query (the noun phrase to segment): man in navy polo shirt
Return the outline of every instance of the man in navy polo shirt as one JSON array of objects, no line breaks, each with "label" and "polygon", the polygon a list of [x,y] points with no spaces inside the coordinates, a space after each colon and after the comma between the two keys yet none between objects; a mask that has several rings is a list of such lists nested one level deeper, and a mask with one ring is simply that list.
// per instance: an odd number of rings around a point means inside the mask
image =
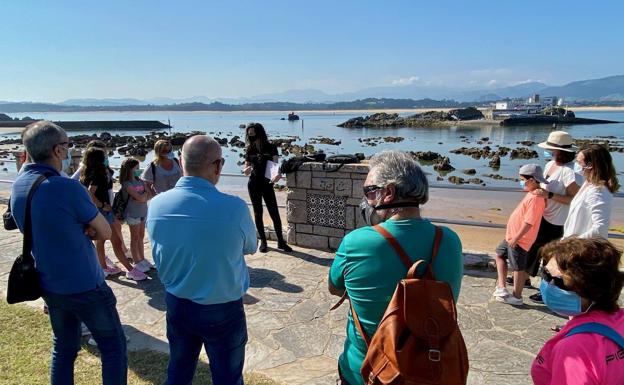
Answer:
[{"label": "man in navy polo shirt", "polygon": [[211,137],[204,135],[195,135],[183,144],[181,161],[184,175],[176,184],[174,188],[153,198],[148,212],[147,227],[159,276],[166,290],[167,320],[167,336],[169,341],[170,355],[166,385],[186,385],[192,383],[200,352],[203,344],[209,358],[213,385],[243,385],[243,371],[247,330],[242,298],[249,287],[249,274],[243,255],[255,252],[257,247],[256,230],[248,208],[243,199],[220,192],[216,187],[224,162],[220,145]]},{"label": "man in navy polo shirt", "polygon": [[31,206],[33,245],[32,250],[40,280],[44,299],[48,307],[51,325],[54,333],[54,344],[51,367],[51,384],[73,384],[74,361],[80,348],[81,320],[88,327],[100,350],[102,363],[103,385],[127,384],[127,362],[125,337],[116,308],[116,298],[106,283],[91,239],[110,239],[111,230],[105,218],[100,214],[83,186],[77,181],[60,176],[60,172],[67,164],[69,157],[69,140],[64,130],[51,122],[41,121],[27,126],[23,134],[23,142],[33,163],[25,165],[12,187],[11,201],[12,213],[21,231],[23,232],[26,201],[30,188],[41,174],[47,177],[33,195]]}]

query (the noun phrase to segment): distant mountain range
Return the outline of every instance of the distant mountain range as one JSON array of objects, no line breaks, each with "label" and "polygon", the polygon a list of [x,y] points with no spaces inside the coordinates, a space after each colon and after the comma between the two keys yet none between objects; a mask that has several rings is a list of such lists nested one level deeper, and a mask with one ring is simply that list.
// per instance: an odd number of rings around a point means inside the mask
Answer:
[{"label": "distant mountain range", "polygon": [[602,78],[572,82],[561,86],[550,86],[540,82],[529,82],[507,87],[487,89],[457,88],[415,84],[399,86],[371,87],[357,91],[338,94],[330,94],[314,89],[289,90],[277,93],[259,95],[248,98],[211,98],[200,96],[181,99],[161,97],[144,100],[131,98],[99,99],[72,99],[57,103],[0,102],[0,112],[84,111],[103,111],[202,110],[212,111],[269,110],[301,110],[320,109],[324,110],[354,108],[375,108],[456,107],[468,104],[478,104],[506,98],[514,98],[527,97],[535,93],[545,96],[554,96],[563,97],[568,103],[587,104],[624,104],[624,74]]}]

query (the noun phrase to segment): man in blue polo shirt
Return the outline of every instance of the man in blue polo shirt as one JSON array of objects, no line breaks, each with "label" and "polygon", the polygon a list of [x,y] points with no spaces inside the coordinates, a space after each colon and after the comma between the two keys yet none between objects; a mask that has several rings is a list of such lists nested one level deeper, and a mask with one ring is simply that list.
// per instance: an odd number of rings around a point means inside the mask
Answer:
[{"label": "man in blue polo shirt", "polygon": [[41,174],[47,177],[33,195],[31,206],[31,216],[33,243],[32,251],[35,261],[54,336],[54,348],[52,353],[51,384],[73,384],[74,361],[80,348],[81,320],[88,327],[100,350],[104,384],[127,384],[127,365],[125,337],[116,308],[116,298],[105,282],[103,274],[96,257],[92,239],[110,239],[111,230],[106,220],[98,211],[85,189],[79,182],[59,175],[68,162],[70,143],[64,130],[51,122],[41,121],[27,126],[23,134],[23,142],[33,163],[25,165],[12,187],[11,202],[12,212],[20,231],[24,231],[26,201],[30,188]]},{"label": "man in blue polo shirt", "polygon": [[184,176],[179,180],[174,188],[155,197],[151,202],[147,219],[147,230],[152,244],[153,256],[160,278],[166,288],[167,322],[167,334],[170,350],[167,385],[192,383],[199,355],[203,344],[209,358],[213,385],[234,385],[243,383],[242,374],[247,336],[246,322],[242,299],[249,286],[249,274],[243,255],[254,253],[257,246],[255,227],[245,202],[240,198],[219,192],[216,187],[224,162],[219,144],[209,136],[197,135],[187,140],[183,146],[181,161]]}]

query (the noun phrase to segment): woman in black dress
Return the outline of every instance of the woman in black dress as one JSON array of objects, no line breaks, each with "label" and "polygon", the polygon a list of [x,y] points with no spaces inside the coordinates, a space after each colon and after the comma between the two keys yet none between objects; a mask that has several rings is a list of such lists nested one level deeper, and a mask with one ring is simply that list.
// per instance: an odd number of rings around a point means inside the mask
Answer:
[{"label": "woman in black dress", "polygon": [[282,250],[288,252],[292,251],[283,238],[281,221],[278,210],[276,198],[273,186],[281,177],[279,173],[271,180],[265,176],[266,169],[268,160],[278,164],[278,154],[277,147],[273,144],[269,142],[264,127],[259,123],[250,123],[246,129],[246,137],[245,162],[244,175],[249,176],[248,189],[250,198],[252,202],[256,227],[261,241],[259,249],[260,252],[267,252],[267,244],[263,221],[263,211],[262,200],[264,200],[273,223],[278,239],[278,243],[277,247]]}]

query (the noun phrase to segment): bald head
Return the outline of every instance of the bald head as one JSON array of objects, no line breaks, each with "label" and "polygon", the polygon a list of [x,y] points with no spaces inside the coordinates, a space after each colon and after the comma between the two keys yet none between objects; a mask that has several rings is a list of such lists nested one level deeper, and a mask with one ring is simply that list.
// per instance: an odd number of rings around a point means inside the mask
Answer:
[{"label": "bald head", "polygon": [[214,169],[217,167],[220,174],[220,165],[214,162],[222,158],[222,153],[221,147],[218,142],[211,137],[206,135],[196,135],[186,140],[182,148],[182,155],[183,171],[185,176],[199,176],[208,179],[213,179],[207,177],[215,174]]}]

